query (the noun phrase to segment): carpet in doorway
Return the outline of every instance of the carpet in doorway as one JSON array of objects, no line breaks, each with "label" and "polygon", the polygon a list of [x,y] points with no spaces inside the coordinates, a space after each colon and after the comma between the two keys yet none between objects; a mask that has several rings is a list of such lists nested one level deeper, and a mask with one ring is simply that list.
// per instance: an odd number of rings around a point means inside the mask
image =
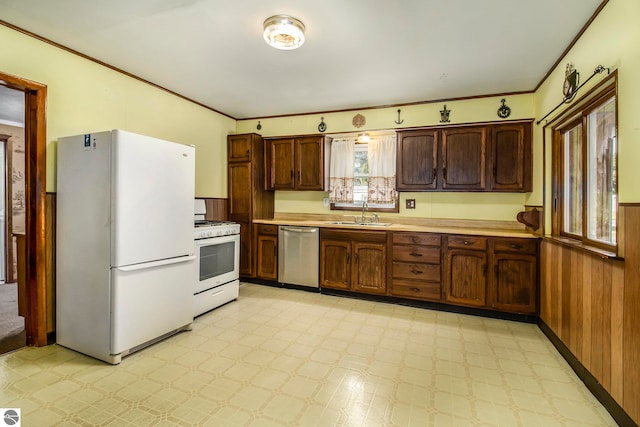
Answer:
[{"label": "carpet in doorway", "polygon": [[10,283],[8,284],[0,284],[0,354],[2,354],[26,346],[26,335],[23,317],[18,316],[17,287],[17,283]]}]

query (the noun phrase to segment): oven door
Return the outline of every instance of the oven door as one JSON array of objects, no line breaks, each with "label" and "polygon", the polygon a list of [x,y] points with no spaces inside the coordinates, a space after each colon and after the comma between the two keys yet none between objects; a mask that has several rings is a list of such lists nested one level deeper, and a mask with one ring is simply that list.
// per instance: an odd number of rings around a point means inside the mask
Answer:
[{"label": "oven door", "polygon": [[223,284],[239,278],[239,266],[240,238],[238,234],[227,236],[215,237],[197,240],[195,242],[196,266],[197,279],[194,294]]}]

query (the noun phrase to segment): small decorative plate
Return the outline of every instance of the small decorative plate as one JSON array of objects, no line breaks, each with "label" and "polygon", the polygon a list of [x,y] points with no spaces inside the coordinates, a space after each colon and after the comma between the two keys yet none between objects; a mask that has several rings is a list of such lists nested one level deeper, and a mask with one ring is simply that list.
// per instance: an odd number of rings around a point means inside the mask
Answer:
[{"label": "small decorative plate", "polygon": [[353,118],[352,123],[354,127],[359,128],[360,128],[366,124],[366,118],[362,115],[358,113]]}]

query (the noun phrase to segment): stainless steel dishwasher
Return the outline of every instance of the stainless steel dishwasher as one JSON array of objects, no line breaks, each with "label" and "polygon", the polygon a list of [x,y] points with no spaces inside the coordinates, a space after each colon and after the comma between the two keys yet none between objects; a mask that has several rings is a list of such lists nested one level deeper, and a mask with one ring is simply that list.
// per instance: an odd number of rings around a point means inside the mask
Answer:
[{"label": "stainless steel dishwasher", "polygon": [[319,284],[319,228],[313,227],[280,226],[278,234],[278,282],[285,284],[290,284],[318,288]]}]

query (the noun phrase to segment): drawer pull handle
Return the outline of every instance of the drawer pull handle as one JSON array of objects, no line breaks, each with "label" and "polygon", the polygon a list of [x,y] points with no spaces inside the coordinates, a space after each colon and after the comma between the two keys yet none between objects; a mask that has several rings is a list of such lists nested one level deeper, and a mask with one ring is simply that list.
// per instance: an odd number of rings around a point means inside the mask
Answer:
[{"label": "drawer pull handle", "polygon": [[414,287],[413,287],[409,289],[412,291],[415,292],[420,292],[420,288]]},{"label": "drawer pull handle", "polygon": [[518,249],[516,250],[522,249],[522,246],[518,244],[511,244],[510,247],[514,249]]},{"label": "drawer pull handle", "polygon": [[417,237],[412,237],[412,242],[414,243],[418,243],[418,241],[419,241]]},{"label": "drawer pull handle", "polygon": [[423,274],[423,272],[419,270],[411,270],[411,273],[416,274],[416,275]]},{"label": "drawer pull handle", "polygon": [[420,257],[423,255],[419,253],[413,253],[413,252],[409,254],[412,256],[416,257]]},{"label": "drawer pull handle", "polygon": [[470,241],[464,240],[463,243],[465,245],[470,245],[471,243]]}]

